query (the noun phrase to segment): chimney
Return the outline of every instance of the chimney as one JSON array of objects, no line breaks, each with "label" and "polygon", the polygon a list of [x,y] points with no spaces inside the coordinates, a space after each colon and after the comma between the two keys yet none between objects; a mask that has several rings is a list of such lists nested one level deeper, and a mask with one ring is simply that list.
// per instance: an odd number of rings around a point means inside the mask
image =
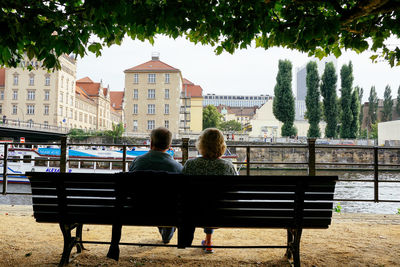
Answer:
[{"label": "chimney", "polygon": [[152,52],[152,60],[154,60],[158,61],[159,59],[160,53],[158,52]]}]

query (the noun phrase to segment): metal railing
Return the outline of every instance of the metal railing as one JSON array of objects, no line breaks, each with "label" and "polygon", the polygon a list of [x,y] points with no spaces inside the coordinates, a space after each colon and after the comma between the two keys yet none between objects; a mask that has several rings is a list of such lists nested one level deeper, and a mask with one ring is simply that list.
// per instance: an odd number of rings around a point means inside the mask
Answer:
[{"label": "metal railing", "polygon": [[1,122],[0,126],[10,128],[26,129],[33,130],[31,129],[43,131],[50,132],[69,133],[70,129],[69,127],[65,127],[46,124],[31,122],[33,121],[25,121],[10,119],[3,119]]},{"label": "metal railing", "polygon": [[[400,203],[400,200],[394,199],[379,199],[379,184],[388,182],[393,183],[400,183],[400,180],[383,180],[379,179],[380,167],[400,167],[400,164],[388,164],[379,162],[379,151],[392,150],[400,151],[400,147],[355,146],[321,145],[316,146],[315,139],[309,139],[307,144],[276,145],[272,144],[262,145],[230,145],[229,147],[237,149],[245,149],[245,161],[237,161],[232,163],[245,166],[246,174],[248,177],[251,171],[251,167],[258,164],[269,165],[301,165],[306,166],[308,175],[312,176],[316,175],[317,166],[358,166],[371,167],[369,170],[373,171],[373,180],[363,179],[339,179],[340,182],[362,182],[373,183],[374,193],[373,199],[335,199],[335,201],[383,202],[395,202]],[[128,164],[127,155],[127,148],[136,146],[147,147],[150,145],[126,144],[95,144],[67,143],[67,138],[63,137],[58,145],[60,146],[60,155],[59,159],[55,158],[49,158],[45,161],[51,161],[60,162],[60,172],[67,172],[67,162],[79,161],[92,162],[117,162],[122,163],[122,171],[126,173]],[[373,150],[373,161],[369,163],[328,162],[316,162],[316,149],[327,149],[364,150]],[[283,161],[279,162],[255,161],[251,161],[251,151],[258,148],[289,149],[297,148],[304,149],[307,160],[300,162],[291,162]],[[122,151],[122,160],[115,159],[111,160],[99,159],[68,159],[67,146],[83,146],[120,147]],[[3,187],[2,194],[7,195],[7,186],[8,180],[7,167],[9,159],[8,154],[9,146],[14,145],[21,145],[20,143],[3,143],[4,149],[3,158],[0,160],[3,161]],[[190,144],[189,138],[182,138],[180,143],[172,145],[180,149],[182,154],[180,162],[184,165],[189,158],[189,151],[196,147]],[[25,143],[23,145],[42,145],[37,143]],[[41,158],[39,159],[28,159],[31,161],[45,160]],[[324,170],[335,171],[326,167]],[[18,159],[22,161],[25,159]]]}]

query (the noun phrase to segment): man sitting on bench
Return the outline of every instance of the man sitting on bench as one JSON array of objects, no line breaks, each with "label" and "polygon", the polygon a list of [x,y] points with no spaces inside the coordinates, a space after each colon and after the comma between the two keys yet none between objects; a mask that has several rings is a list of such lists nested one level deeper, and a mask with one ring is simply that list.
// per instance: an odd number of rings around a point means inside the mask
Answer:
[{"label": "man sitting on bench", "polygon": [[[172,133],[166,128],[160,127],[152,130],[150,138],[150,148],[149,152],[134,159],[129,168],[129,172],[146,170],[163,171],[178,173],[182,173],[182,165],[175,161],[171,155],[167,153],[172,142]],[[119,240],[115,240],[117,235],[120,238],[122,226],[120,225],[113,225],[112,234],[112,238],[111,245],[107,257],[114,258],[117,249],[114,245],[119,243]],[[169,243],[175,232],[175,227],[159,227],[159,231],[161,235],[163,243],[165,244]]]}]

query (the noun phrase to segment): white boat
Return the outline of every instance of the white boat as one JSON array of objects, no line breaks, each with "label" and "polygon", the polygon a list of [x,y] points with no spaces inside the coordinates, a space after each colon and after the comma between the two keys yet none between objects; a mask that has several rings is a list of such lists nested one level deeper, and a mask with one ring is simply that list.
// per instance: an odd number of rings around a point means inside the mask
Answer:
[{"label": "white boat", "polygon": [[[29,179],[25,176],[25,172],[60,172],[60,149],[56,147],[22,148],[12,147],[8,149],[7,180],[10,183],[29,183]],[[68,149],[67,172],[92,173],[110,173],[121,172],[123,169],[123,150],[107,150],[101,147],[93,147],[89,149],[72,148]],[[133,147],[132,149],[128,149],[126,153],[126,170],[131,162],[134,158],[147,152],[149,148],[139,148]],[[174,152],[172,149],[167,152],[172,155],[179,162],[182,160],[181,151]],[[229,151],[222,157],[229,160],[235,160],[237,156],[229,153]],[[3,161],[1,161],[0,168],[0,183],[3,183]],[[198,156],[196,151],[191,151],[189,158]],[[3,153],[4,149],[0,148],[0,157],[3,158]]]}]

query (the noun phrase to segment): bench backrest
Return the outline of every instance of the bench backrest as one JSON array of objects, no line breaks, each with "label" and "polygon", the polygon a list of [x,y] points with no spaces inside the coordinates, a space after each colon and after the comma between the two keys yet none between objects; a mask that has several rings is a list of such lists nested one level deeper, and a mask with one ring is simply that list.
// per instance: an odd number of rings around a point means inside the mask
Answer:
[{"label": "bench backrest", "polygon": [[319,176],[315,177],[297,176],[191,176],[152,172],[138,172],[136,173],[102,174],[86,173],[29,173],[32,189],[34,216],[38,222],[75,222],[95,224],[108,224],[119,222],[126,225],[173,226],[188,224],[200,227],[278,227],[327,228],[331,221],[334,189],[336,177]]}]

